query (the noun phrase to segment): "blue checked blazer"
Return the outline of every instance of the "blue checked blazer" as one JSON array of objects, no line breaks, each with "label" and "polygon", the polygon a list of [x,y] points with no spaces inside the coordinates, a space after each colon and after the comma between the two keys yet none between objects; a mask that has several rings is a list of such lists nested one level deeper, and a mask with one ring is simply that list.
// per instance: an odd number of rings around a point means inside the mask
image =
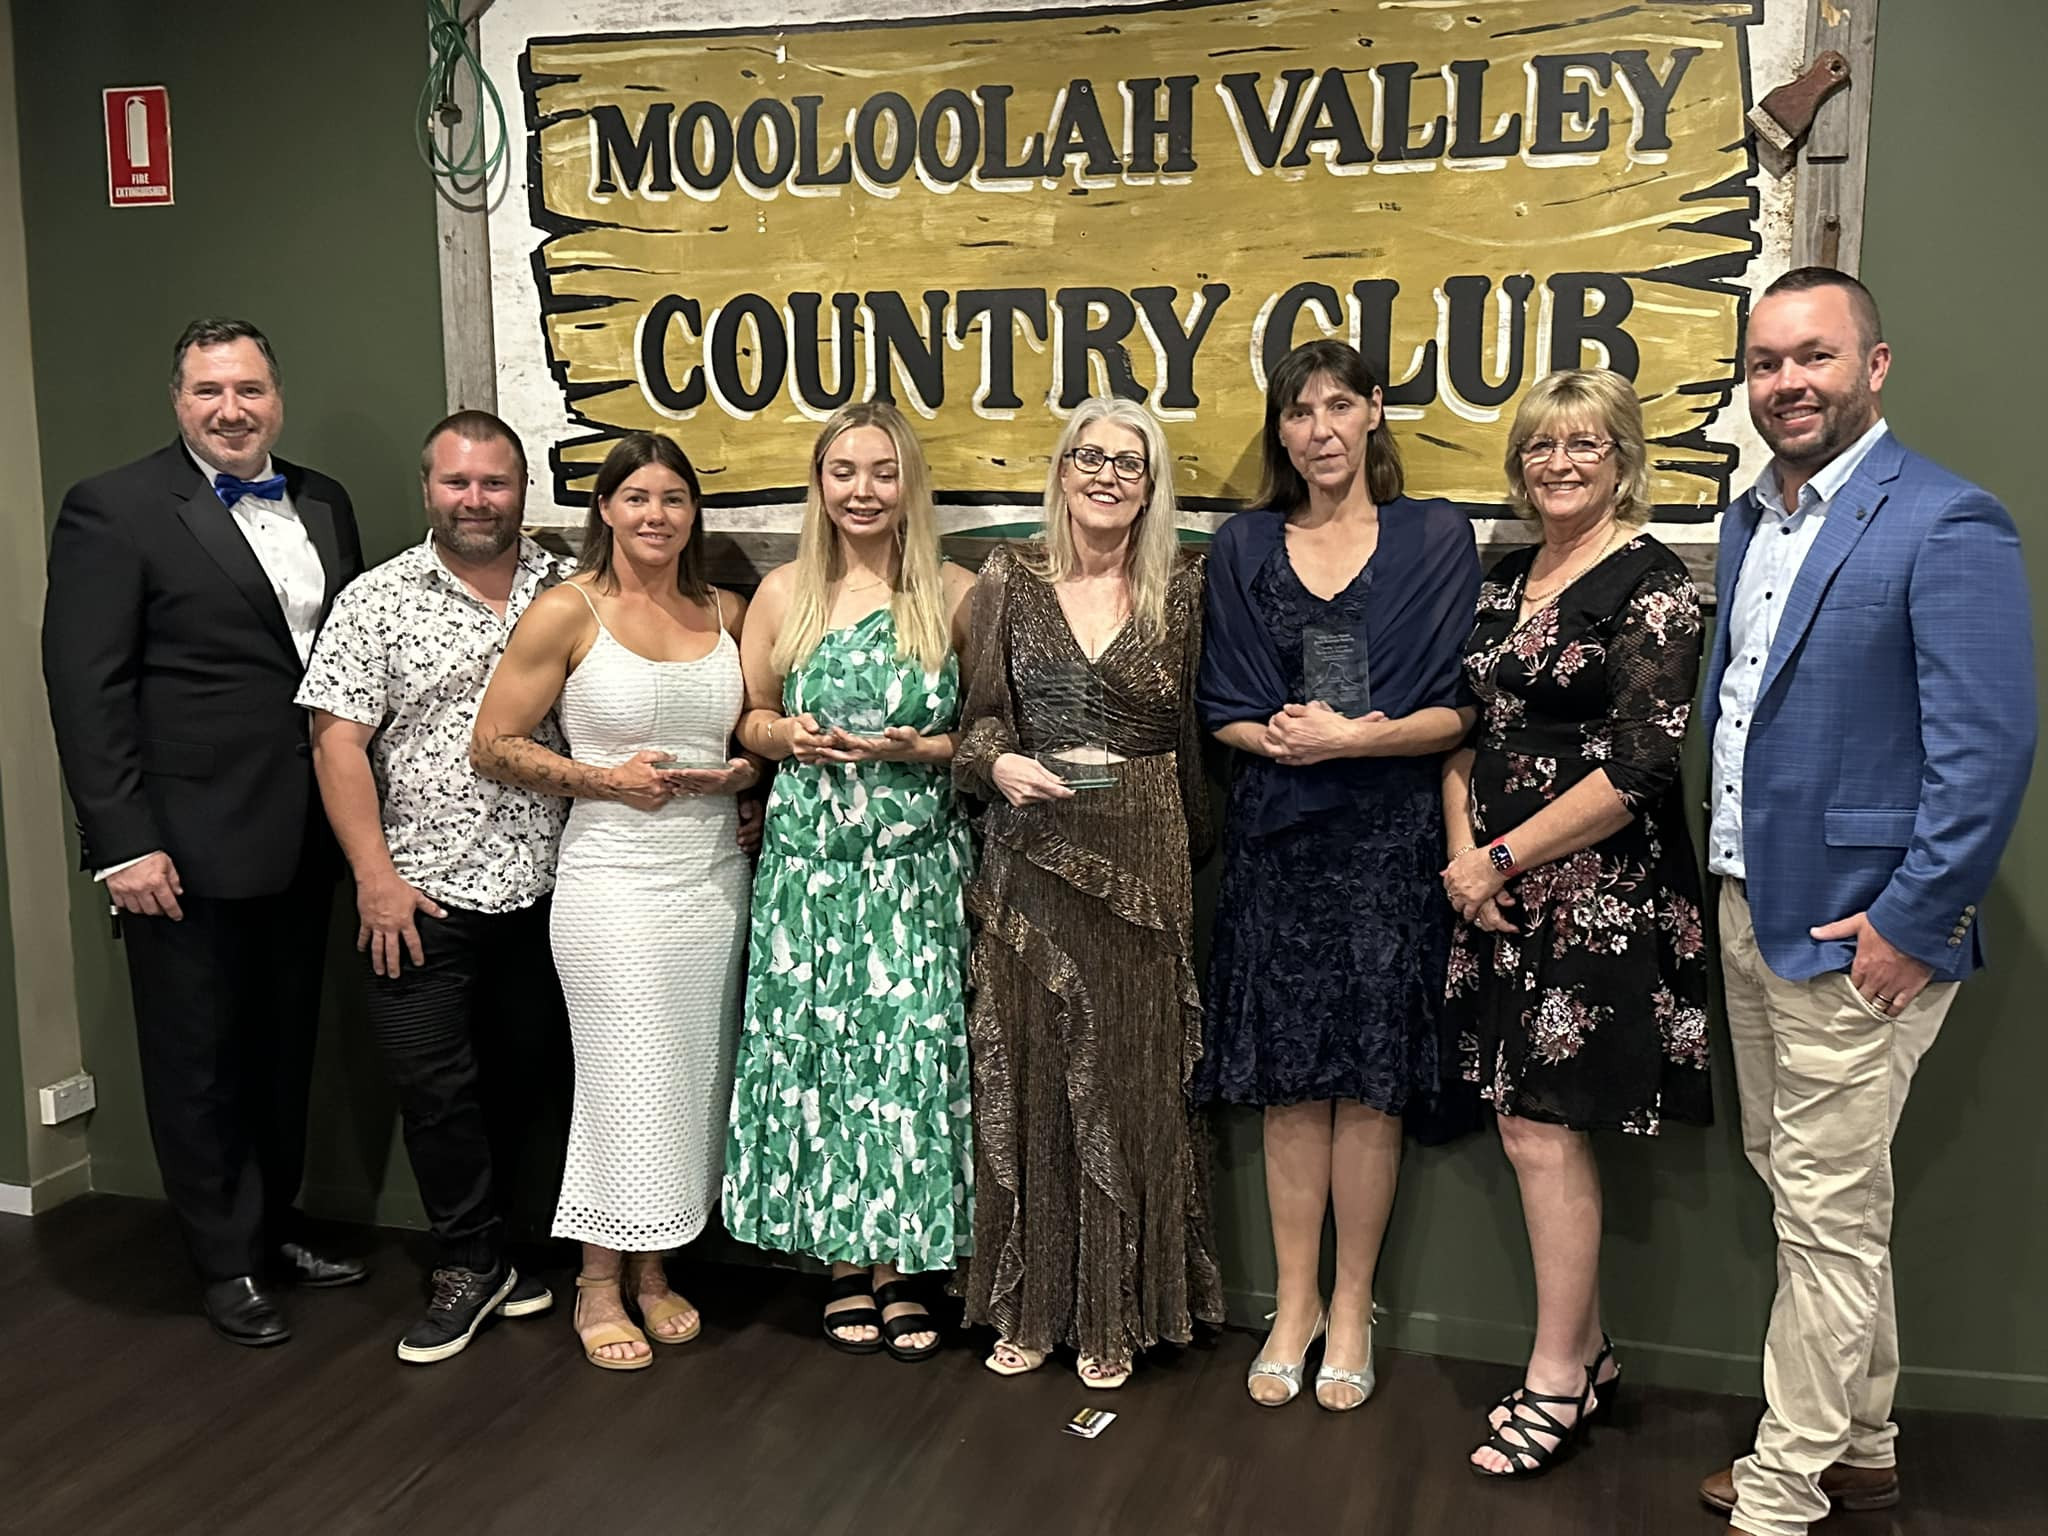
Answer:
[{"label": "blue checked blazer", "polygon": [[[1886,940],[1933,967],[1936,980],[1957,980],[1985,963],[1977,912],[2015,820],[2031,766],[2037,727],[2029,595],[2015,523],[1994,496],[1904,447],[1887,431],[1837,494],[1791,590],[1763,675],[1742,769],[1742,841],[1749,903],[1762,956],[1776,974],[1795,982],[1850,965],[1852,943],[1814,941],[1808,929],[1863,911]],[[1705,690],[1704,718],[1709,744],[1716,726],[1735,587],[1760,512],[1748,492],[1724,516],[1716,581],[1720,608]]]}]

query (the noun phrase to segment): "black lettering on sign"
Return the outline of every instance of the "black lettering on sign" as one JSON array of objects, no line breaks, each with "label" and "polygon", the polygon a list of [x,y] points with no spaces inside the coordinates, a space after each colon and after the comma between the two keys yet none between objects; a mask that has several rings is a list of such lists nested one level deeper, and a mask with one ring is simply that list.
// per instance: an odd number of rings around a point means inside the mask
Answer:
[{"label": "black lettering on sign", "polygon": [[[1572,72],[1591,73],[1603,90],[1611,83],[1613,56],[1604,52],[1536,56],[1531,62],[1535,83],[1535,100],[1530,152],[1536,155],[1557,155],[1604,151],[1609,144],[1610,114],[1604,106],[1595,115],[1591,103],[1591,85],[1583,79],[1568,84]],[[1567,117],[1590,126],[1576,139],[1564,136]]]},{"label": "black lettering on sign", "polygon": [[1529,274],[1516,274],[1503,279],[1500,289],[1507,302],[1508,353],[1502,378],[1496,383],[1487,379],[1487,340],[1496,330],[1488,321],[1492,280],[1484,276],[1460,275],[1444,280],[1447,315],[1447,362],[1450,387],[1461,400],[1481,408],[1496,408],[1508,402],[1521,388],[1526,361],[1527,303],[1535,281]]},{"label": "black lettering on sign", "polygon": [[671,161],[669,124],[674,112],[673,102],[658,102],[647,108],[637,137],[628,130],[622,109],[609,103],[594,106],[590,113],[595,135],[596,175],[592,190],[598,194],[615,194],[624,189],[630,196],[643,191],[668,193],[676,191]]},{"label": "black lettering on sign", "polygon": [[984,157],[978,176],[983,182],[1037,180],[1048,174],[1045,153],[1045,135],[1041,133],[1032,134],[1015,160],[1009,158],[1007,110],[1014,88],[1008,85],[977,86],[975,94],[982,105],[984,116]]},{"label": "black lettering on sign", "polygon": [[1413,63],[1399,62],[1379,66],[1375,72],[1381,83],[1382,114],[1380,155],[1383,162],[1424,161],[1436,159],[1444,153],[1448,135],[1447,119],[1440,113],[1433,119],[1420,144],[1413,142],[1412,108],[1413,82],[1419,66]]},{"label": "black lettering on sign", "polygon": [[[1136,381],[1125,339],[1136,322],[1136,310],[1130,295],[1121,290],[1101,287],[1074,287],[1059,290],[1055,297],[1060,313],[1059,378],[1059,408],[1072,410],[1093,393],[1088,358],[1091,353],[1102,358],[1111,395],[1143,402],[1150,393]],[[1105,313],[1099,326],[1092,317],[1096,305]]]},{"label": "black lettering on sign", "polygon": [[865,179],[878,186],[891,187],[909,171],[917,154],[917,117],[907,98],[896,92],[881,92],[864,102],[856,117],[853,145],[856,162]]},{"label": "black lettering on sign", "polygon": [[1254,171],[1273,169],[1278,163],[1286,133],[1295,118],[1304,86],[1316,73],[1308,68],[1291,68],[1282,73],[1274,107],[1270,113],[1260,98],[1259,87],[1263,77],[1257,73],[1235,73],[1223,76],[1218,87],[1234,120],[1248,167]]},{"label": "black lettering on sign", "polygon": [[791,99],[798,116],[798,164],[793,185],[800,187],[836,186],[848,184],[852,178],[852,167],[847,146],[843,141],[835,146],[836,152],[830,164],[821,168],[818,159],[820,144],[818,110],[824,98],[815,94],[798,96]]},{"label": "black lettering on sign", "polygon": [[1647,50],[1615,50],[1613,58],[1637,104],[1637,130],[1630,145],[1633,150],[1662,152],[1671,148],[1668,126],[1670,108],[1678,86],[1691,62],[1704,51],[1698,47],[1680,47],[1672,50],[1666,76],[1660,81],[1649,63]]},{"label": "black lettering on sign", "polygon": [[[932,97],[919,117],[918,148],[922,172],[929,182],[943,186],[956,185],[972,174],[981,151],[981,123],[972,98],[958,89],[943,89]],[[949,115],[953,119],[950,134],[951,158],[945,152],[949,146],[942,133]]]},{"label": "black lettering on sign", "polygon": [[666,412],[681,413],[692,411],[706,399],[706,386],[701,367],[693,366],[680,389],[672,381],[666,363],[666,340],[671,324],[680,319],[688,325],[692,341],[702,340],[702,312],[696,300],[672,293],[655,301],[641,325],[638,348],[641,383],[650,399]]},{"label": "black lettering on sign", "polygon": [[1043,289],[972,289],[959,292],[955,317],[955,336],[964,341],[977,318],[983,322],[983,392],[976,402],[977,408],[1005,411],[1021,408],[1022,402],[1015,388],[1015,320],[1021,316],[1030,324],[1037,340],[1043,344],[1048,334],[1048,300]]},{"label": "black lettering on sign", "polygon": [[1374,159],[1370,143],[1356,111],[1343,71],[1332,67],[1323,72],[1292,148],[1278,164],[1289,167],[1307,166],[1312,151],[1324,144],[1332,147],[1327,159],[1332,166],[1363,165]]},{"label": "black lettering on sign", "polygon": [[[730,176],[734,161],[734,137],[732,123],[722,106],[715,102],[697,101],[686,107],[677,123],[675,134],[675,158],[685,182],[698,192],[716,192]],[[705,157],[699,160],[700,147]]]},{"label": "black lettering on sign", "polygon": [[[796,153],[797,123],[788,106],[772,97],[755,101],[742,111],[736,130],[736,157],[741,176],[756,188],[766,191],[777,187],[790,175]],[[769,142],[765,158],[759,141],[764,125],[769,131]]]},{"label": "black lettering on sign", "polygon": [[1064,166],[1079,157],[1086,161],[1077,174],[1085,178],[1112,179],[1121,171],[1121,162],[1113,147],[1091,81],[1076,78],[1069,83],[1060,101],[1059,115],[1047,136],[1046,173],[1048,177],[1064,174]]},{"label": "black lettering on sign", "polygon": [[1485,136],[1489,125],[1485,107],[1485,79],[1489,66],[1488,60],[1455,60],[1449,67],[1455,104],[1455,129],[1449,152],[1451,160],[1504,158],[1518,154],[1521,145],[1522,115],[1519,111],[1509,113],[1496,136],[1490,139]]},{"label": "black lettering on sign", "polygon": [[1275,300],[1268,314],[1261,354],[1261,382],[1268,377],[1295,345],[1294,334],[1301,310],[1312,302],[1322,311],[1326,326],[1336,326],[1343,318],[1342,306],[1335,289],[1326,283],[1302,282],[1292,286]]},{"label": "black lettering on sign", "polygon": [[[1552,296],[1551,343],[1551,370],[1605,365],[1633,380],[1641,369],[1639,345],[1621,325],[1633,308],[1633,290],[1624,277],[1608,273],[1558,273],[1547,279],[1546,285]],[[1588,358],[1583,354],[1589,343],[1603,349],[1605,357]],[[1588,300],[1597,295],[1598,307],[1589,311]]]},{"label": "black lettering on sign", "polygon": [[[1197,161],[1193,151],[1193,92],[1199,78],[1191,74],[1164,78],[1153,77],[1126,80],[1120,88],[1126,100],[1125,160],[1127,172],[1132,175],[1183,174],[1197,170]],[[1167,97],[1165,116],[1161,117],[1157,95],[1163,84]],[[1163,144],[1165,151],[1163,162],[1157,153]]]},{"label": "black lettering on sign", "polygon": [[830,411],[851,401],[860,376],[859,298],[854,293],[838,292],[831,297],[834,312],[833,351],[836,368],[836,381],[828,387],[823,380],[822,360],[823,340],[819,332],[823,296],[814,292],[792,292],[789,297],[793,369],[793,390],[797,397],[815,410]]},{"label": "black lettering on sign", "polygon": [[1400,283],[1392,279],[1365,279],[1353,284],[1353,297],[1358,315],[1358,333],[1353,342],[1376,376],[1383,381],[1383,405],[1428,405],[1437,398],[1438,342],[1433,334],[1423,345],[1414,372],[1405,380],[1393,380],[1391,369],[1391,345],[1394,303],[1400,292]]},{"label": "black lettering on sign", "polygon": [[899,361],[906,377],[928,411],[935,412],[945,401],[946,310],[949,296],[945,290],[930,290],[923,295],[926,312],[926,329],[920,333],[911,317],[904,297],[895,291],[870,291],[862,297],[872,317],[874,348],[872,397],[896,402],[894,360]]},{"label": "black lettering on sign", "polygon": [[[752,415],[768,406],[782,389],[788,361],[788,347],[780,313],[768,300],[755,293],[742,293],[727,302],[714,316],[709,344],[712,380],[722,405],[735,414]],[[749,389],[744,382],[741,365],[744,352],[740,341],[742,326],[751,323],[759,353],[755,384]]]},{"label": "black lettering on sign", "polygon": [[1156,401],[1158,408],[1169,410],[1194,410],[1201,402],[1192,382],[1195,357],[1207,332],[1230,291],[1228,284],[1206,283],[1197,296],[1191,327],[1184,328],[1173,306],[1179,291],[1169,285],[1132,289],[1132,296],[1143,311],[1147,326],[1162,355],[1164,371]]}]

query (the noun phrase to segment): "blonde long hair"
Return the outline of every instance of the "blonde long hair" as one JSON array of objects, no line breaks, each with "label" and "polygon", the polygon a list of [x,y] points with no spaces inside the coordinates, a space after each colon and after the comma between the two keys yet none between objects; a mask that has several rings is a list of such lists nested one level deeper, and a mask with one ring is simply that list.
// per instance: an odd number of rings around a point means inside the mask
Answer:
[{"label": "blonde long hair", "polygon": [[1165,635],[1167,588],[1178,556],[1179,542],[1171,457],[1163,429],[1149,412],[1131,400],[1090,396],[1074,410],[1054,449],[1043,505],[1043,534],[1020,553],[1026,566],[1045,581],[1057,583],[1072,571],[1076,555],[1063,477],[1066,456],[1087,429],[1102,422],[1124,427],[1138,435],[1144,445],[1150,492],[1132,530],[1125,560],[1132,615],[1140,639],[1154,643]]},{"label": "blonde long hair", "polygon": [[900,555],[891,606],[900,657],[915,657],[927,671],[938,671],[951,647],[937,526],[927,466],[917,437],[898,409],[888,401],[875,400],[842,406],[827,419],[813,448],[788,613],[772,652],[772,664],[786,676],[814,652],[826,629],[831,586],[845,574],[839,538],[823,505],[822,470],[829,449],[843,433],[870,425],[888,434],[895,451],[899,475],[897,535]]}]

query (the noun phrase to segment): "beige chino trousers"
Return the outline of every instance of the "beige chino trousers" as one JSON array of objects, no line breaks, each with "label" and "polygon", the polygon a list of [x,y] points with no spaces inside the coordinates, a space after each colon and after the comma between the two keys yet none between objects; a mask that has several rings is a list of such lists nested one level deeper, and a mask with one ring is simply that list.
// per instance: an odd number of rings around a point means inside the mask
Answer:
[{"label": "beige chino trousers", "polygon": [[[1777,1242],[1777,1286],[1764,1348],[1765,1411],[1752,1453],[1735,1463],[1736,1525],[1759,1536],[1801,1536],[1830,1510],[1817,1478],[1834,1461],[1874,1468],[1893,1465],[1896,1428],[1889,1419],[1900,1364],[1889,1248],[1894,1196],[1890,1148],[1916,1066],[1937,1034],[1958,983],[1931,984],[1893,1019],[1882,1016],[1858,994],[1844,971],[1792,983],[1771,972],[1759,953],[1742,882],[1724,879],[1719,900],[1721,952],[1745,1154],[1772,1194]],[[1816,914],[1817,923],[1842,914]]]}]

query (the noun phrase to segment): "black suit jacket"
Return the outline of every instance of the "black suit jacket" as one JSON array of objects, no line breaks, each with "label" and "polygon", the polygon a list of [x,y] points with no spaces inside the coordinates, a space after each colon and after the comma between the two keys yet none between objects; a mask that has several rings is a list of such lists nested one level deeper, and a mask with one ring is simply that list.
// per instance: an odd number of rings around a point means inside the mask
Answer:
[{"label": "black suit jacket", "polygon": [[[312,773],[306,714],[293,701],[304,671],[279,602],[243,534],[180,441],[162,451],[75,485],[65,496],[52,535],[42,636],[44,673],[63,773],[79,818],[85,868],[105,868],[161,848],[172,856],[187,894],[219,899],[277,894],[291,884],[304,858],[333,859]],[[364,568],[359,537],[348,493],[326,475],[273,459],[325,569],[322,619],[340,589]]]}]

